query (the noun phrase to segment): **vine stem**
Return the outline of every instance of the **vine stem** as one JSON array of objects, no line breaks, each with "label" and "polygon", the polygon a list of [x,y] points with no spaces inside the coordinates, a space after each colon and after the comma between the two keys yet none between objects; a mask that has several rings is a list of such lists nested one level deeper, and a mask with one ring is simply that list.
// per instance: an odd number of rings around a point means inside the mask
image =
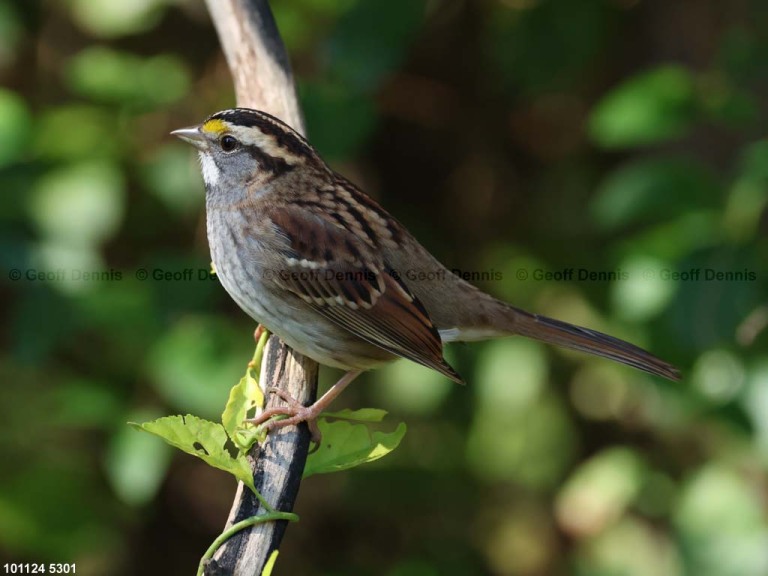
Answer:
[{"label": "vine stem", "polygon": [[263,523],[280,520],[285,520],[291,522],[296,522],[300,519],[297,514],[286,512],[273,511],[262,515],[251,517],[236,523],[229,527],[214,540],[202,557],[198,567],[197,576],[203,576],[207,560],[211,559],[219,547],[236,533],[252,526]]}]

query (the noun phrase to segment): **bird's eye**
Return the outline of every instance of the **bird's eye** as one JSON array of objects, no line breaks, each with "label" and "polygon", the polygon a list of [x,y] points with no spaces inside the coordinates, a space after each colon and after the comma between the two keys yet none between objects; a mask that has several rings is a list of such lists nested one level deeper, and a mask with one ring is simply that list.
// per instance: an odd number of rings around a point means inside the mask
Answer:
[{"label": "bird's eye", "polygon": [[220,140],[220,145],[223,151],[227,152],[231,152],[237,148],[239,144],[238,140],[234,137],[230,135],[223,135]]}]

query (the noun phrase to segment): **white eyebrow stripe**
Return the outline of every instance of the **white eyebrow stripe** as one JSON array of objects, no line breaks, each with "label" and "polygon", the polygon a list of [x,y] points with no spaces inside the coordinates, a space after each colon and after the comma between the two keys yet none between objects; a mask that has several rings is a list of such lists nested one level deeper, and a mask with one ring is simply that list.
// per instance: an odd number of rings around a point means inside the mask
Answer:
[{"label": "white eyebrow stripe", "polygon": [[276,139],[272,136],[264,133],[256,127],[248,127],[229,124],[227,132],[233,136],[246,146],[256,146],[269,156],[285,161],[288,164],[295,164],[299,158],[296,155],[278,145]]}]

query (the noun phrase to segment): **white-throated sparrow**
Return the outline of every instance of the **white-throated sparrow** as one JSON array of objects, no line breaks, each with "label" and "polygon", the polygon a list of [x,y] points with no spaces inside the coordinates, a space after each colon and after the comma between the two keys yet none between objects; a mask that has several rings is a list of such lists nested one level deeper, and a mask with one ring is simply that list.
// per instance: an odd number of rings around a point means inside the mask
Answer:
[{"label": "white-throated sparrow", "polygon": [[[678,370],[641,348],[605,334],[520,310],[490,296],[445,269],[405,228],[373,200],[328,167],[306,140],[284,123],[264,112],[240,108],[216,112],[200,125],[172,132],[198,149],[206,188],[207,232],[214,265],[223,286],[241,308],[294,349],[322,364],[344,369],[348,372],[312,406],[304,407],[285,397],[289,406],[267,410],[256,419],[269,429],[312,420],[361,372],[402,356],[431,368],[460,383],[462,379],[443,358],[442,342],[479,340],[517,334],[611,359],[668,379],[679,379]],[[276,414],[289,415],[288,419],[266,421]]]}]

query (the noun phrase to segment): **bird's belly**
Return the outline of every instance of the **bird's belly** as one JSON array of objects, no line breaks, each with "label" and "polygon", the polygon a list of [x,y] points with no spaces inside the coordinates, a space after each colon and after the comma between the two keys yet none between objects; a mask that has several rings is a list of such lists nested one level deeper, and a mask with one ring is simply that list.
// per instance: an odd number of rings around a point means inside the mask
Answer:
[{"label": "bird's belly", "polygon": [[365,341],[322,316],[308,306],[301,300],[291,294],[286,294],[288,302],[282,299],[258,299],[259,286],[251,285],[250,295],[255,297],[242,299],[232,297],[244,311],[270,331],[278,336],[289,346],[296,351],[325,365],[348,370],[365,370],[373,368],[396,358],[390,353]]},{"label": "bird's belly", "polygon": [[[322,364],[347,370],[367,370],[396,359],[395,355],[358,337],[320,314],[298,297],[287,291],[278,294],[276,290],[281,290],[268,275],[274,272],[252,258],[246,259],[238,257],[235,246],[228,246],[211,242],[213,262],[221,284],[241,309],[296,351]],[[257,254],[252,250],[247,253],[252,257]]]}]

